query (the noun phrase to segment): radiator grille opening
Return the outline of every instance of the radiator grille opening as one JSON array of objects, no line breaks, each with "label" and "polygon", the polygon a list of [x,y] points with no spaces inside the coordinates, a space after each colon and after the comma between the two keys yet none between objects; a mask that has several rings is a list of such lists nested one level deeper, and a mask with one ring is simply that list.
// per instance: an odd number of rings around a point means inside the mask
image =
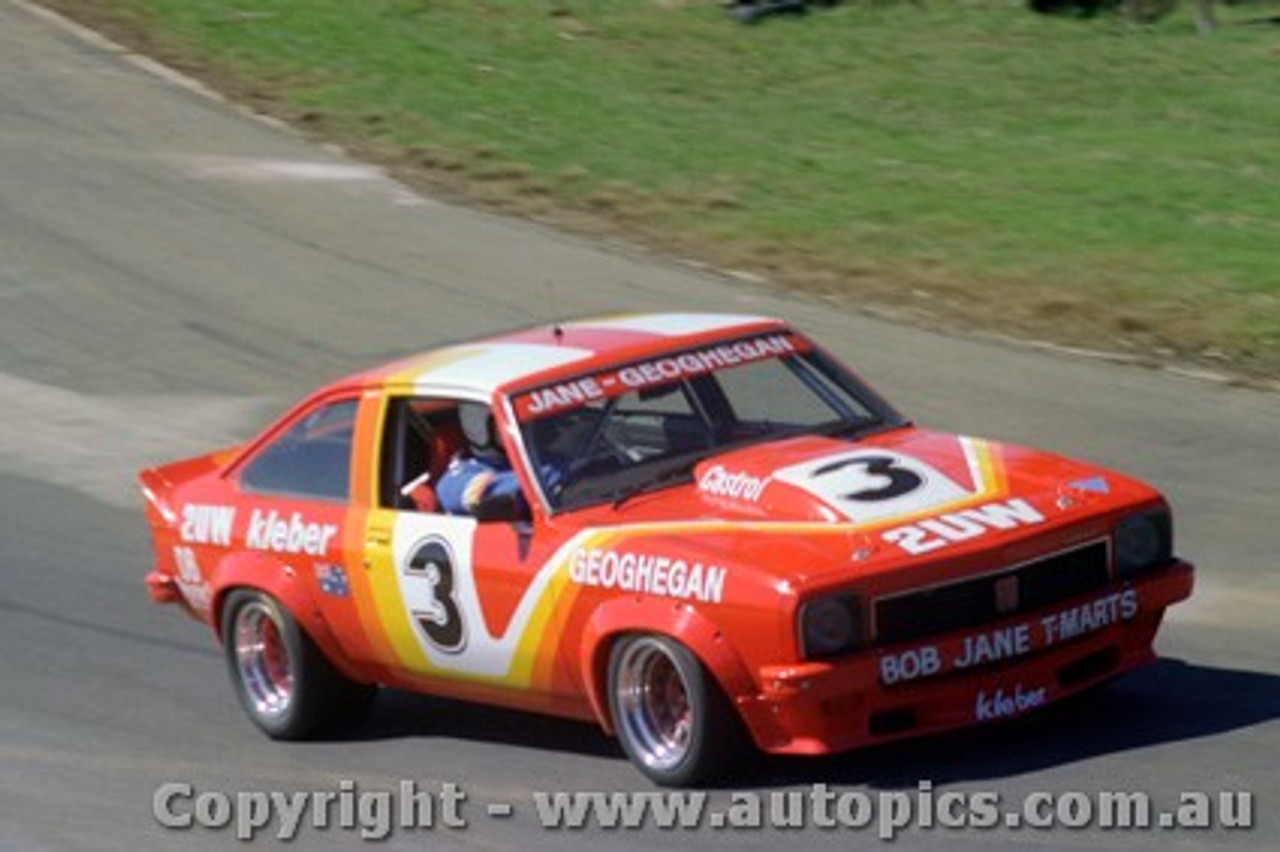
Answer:
[{"label": "radiator grille opening", "polygon": [[1109,579],[1107,542],[1100,541],[1021,565],[1009,570],[879,599],[875,603],[876,645],[889,645],[992,622],[1020,612],[1031,611],[1105,587]]}]

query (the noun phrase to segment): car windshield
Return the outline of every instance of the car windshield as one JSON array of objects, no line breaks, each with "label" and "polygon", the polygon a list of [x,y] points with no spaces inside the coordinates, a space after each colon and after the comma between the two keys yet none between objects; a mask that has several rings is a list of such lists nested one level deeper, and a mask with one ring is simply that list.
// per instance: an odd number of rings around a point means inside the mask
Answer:
[{"label": "car windshield", "polygon": [[625,499],[636,493],[678,483],[689,477],[697,461],[749,444],[803,434],[858,434],[905,422],[884,401],[802,337],[788,332],[736,339],[663,355],[521,393],[512,398],[527,450],[544,494],[554,511]]}]

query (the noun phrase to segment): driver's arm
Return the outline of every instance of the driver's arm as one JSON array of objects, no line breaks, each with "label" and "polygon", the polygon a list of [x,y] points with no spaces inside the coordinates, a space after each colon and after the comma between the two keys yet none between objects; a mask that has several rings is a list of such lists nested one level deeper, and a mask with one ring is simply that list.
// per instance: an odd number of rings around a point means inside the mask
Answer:
[{"label": "driver's arm", "polygon": [[514,494],[519,491],[519,482],[513,470],[501,470],[475,459],[456,459],[451,462],[435,488],[442,508],[449,514],[458,515],[474,514],[482,498],[489,496]]}]

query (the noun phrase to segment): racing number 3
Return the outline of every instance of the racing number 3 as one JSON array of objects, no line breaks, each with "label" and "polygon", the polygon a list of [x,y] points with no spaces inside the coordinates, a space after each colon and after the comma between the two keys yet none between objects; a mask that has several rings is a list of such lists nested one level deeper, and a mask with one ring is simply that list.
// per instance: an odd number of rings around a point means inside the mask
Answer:
[{"label": "racing number 3", "polygon": [[454,593],[454,561],[452,551],[442,539],[430,538],[419,544],[414,550],[405,568],[407,576],[421,578],[427,584],[429,593],[421,608],[412,610],[411,615],[430,643],[445,652],[454,653],[460,651],[465,643],[464,625]]},{"label": "racing number 3", "polygon": [[817,479],[853,467],[859,468],[852,483],[863,487],[840,495],[842,499],[862,502],[887,501],[914,491],[924,483],[922,477],[914,471],[898,465],[895,459],[884,456],[863,456],[836,461],[818,468],[812,472],[811,478]]}]

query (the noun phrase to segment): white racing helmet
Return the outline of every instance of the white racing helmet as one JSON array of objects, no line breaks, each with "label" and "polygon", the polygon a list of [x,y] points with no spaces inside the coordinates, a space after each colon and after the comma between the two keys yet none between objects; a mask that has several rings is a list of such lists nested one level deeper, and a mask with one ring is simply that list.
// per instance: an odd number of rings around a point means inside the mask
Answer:
[{"label": "white racing helmet", "polygon": [[459,405],[458,416],[461,429],[471,448],[475,452],[482,452],[494,449],[494,423],[493,416],[488,406],[481,403],[464,402]]}]

